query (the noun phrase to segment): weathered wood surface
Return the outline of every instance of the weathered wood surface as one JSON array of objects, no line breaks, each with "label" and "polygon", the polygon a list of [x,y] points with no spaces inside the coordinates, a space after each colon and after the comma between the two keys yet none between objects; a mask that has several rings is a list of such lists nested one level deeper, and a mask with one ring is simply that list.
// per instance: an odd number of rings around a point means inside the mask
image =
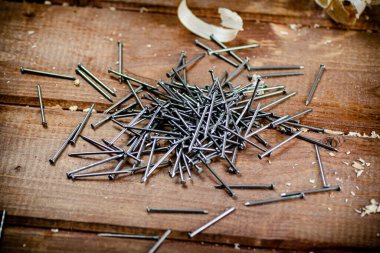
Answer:
[{"label": "weathered wood surface", "polygon": [[[84,116],[84,112],[71,112],[65,109],[76,104],[81,110],[96,102],[96,109],[101,112],[110,104],[82,80],[81,87],[75,87],[72,82],[19,74],[20,66],[73,74],[76,64],[81,62],[117,90],[119,99],[129,91],[106,74],[107,67],[116,67],[117,54],[116,40],[124,40],[124,55],[126,71],[154,85],[174,65],[181,50],[186,50],[191,58],[202,51],[193,44],[195,37],[182,27],[176,17],[156,14],[114,11],[99,9],[31,5],[2,2],[0,13],[0,29],[3,39],[0,45],[0,66],[3,70],[0,79],[0,149],[0,207],[8,210],[10,224],[100,232],[160,233],[169,227],[174,230],[169,238],[179,240],[188,240],[187,233],[201,225],[228,206],[236,206],[238,211],[192,240],[213,243],[231,244],[237,243],[248,246],[299,249],[351,248],[358,249],[379,247],[378,230],[380,223],[378,215],[361,218],[354,210],[367,204],[371,198],[379,198],[379,139],[340,137],[307,133],[317,139],[335,138],[340,151],[334,158],[321,151],[329,182],[343,186],[341,192],[311,196],[303,200],[249,208],[242,206],[245,201],[278,196],[281,192],[306,189],[320,184],[313,146],[298,140],[272,154],[270,161],[257,159],[257,151],[250,147],[239,155],[238,162],[242,176],[231,176],[224,172],[225,164],[217,163],[213,165],[229,183],[275,183],[277,191],[237,191],[239,200],[232,200],[224,192],[212,189],[216,182],[207,171],[198,176],[184,188],[175,180],[169,178],[165,169],[153,176],[147,185],[140,184],[140,176],[122,177],[112,183],[106,179],[72,181],[65,178],[65,172],[89,163],[94,160],[71,158],[63,155],[55,167],[49,166],[48,160],[71,130]],[[254,64],[305,64],[305,76],[268,80],[270,84],[286,84],[289,91],[299,91],[297,96],[275,108],[276,112],[291,114],[304,109],[304,103],[319,64],[326,63],[328,71],[324,75],[312,103],[313,113],[304,117],[302,122],[336,130],[367,132],[379,129],[379,66],[378,35],[362,32],[303,28],[297,33],[283,25],[246,23],[246,29],[231,45],[249,43],[253,38],[261,43],[261,49],[239,53],[251,57]],[[209,83],[208,69],[214,65],[218,74],[230,67],[210,56],[189,70],[190,82],[202,85]],[[148,206],[208,208],[210,215],[193,216],[146,214],[144,208]],[[42,84],[49,129],[42,129],[37,102],[36,81]],[[104,137],[111,139],[119,130],[110,124],[95,131],[87,127],[84,133],[95,138]],[[353,168],[342,163],[361,158],[372,165],[357,179]],[[75,148],[70,147],[64,152],[94,150],[81,140]],[[263,135],[272,144],[279,142],[285,136],[268,132]],[[34,17],[27,17],[25,8],[33,8]],[[90,123],[102,118],[103,114],[97,113],[91,118]],[[246,83],[245,72],[235,83]],[[317,179],[315,184],[310,184],[309,179]],[[288,36],[282,35],[280,31],[288,31]]]},{"label": "weathered wood surface", "polygon": [[[197,0],[187,0],[187,4],[196,15],[200,17],[213,17],[219,19],[218,8],[221,7],[228,8],[239,13],[244,21],[252,21],[267,22],[283,24],[289,24],[294,23],[309,26],[313,26],[317,24],[323,27],[363,30],[379,30],[380,26],[379,23],[380,19],[379,16],[380,10],[379,6],[372,6],[366,9],[358,21],[354,25],[348,26],[336,23],[323,13],[323,9],[316,4],[313,0],[278,0],[274,1],[258,0],[242,0],[236,1],[222,0],[211,0],[207,1]],[[67,0],[52,0],[52,4],[61,4],[65,2],[71,5],[84,6],[90,6],[104,8],[114,8],[121,10],[155,13],[160,13],[172,15],[176,15],[178,6],[181,0],[167,0],[163,1],[153,0]],[[216,25],[219,20],[215,20]]]},{"label": "weathered wood surface", "polygon": [[[124,58],[126,71],[152,84],[165,77],[165,73],[175,65],[180,51],[186,50],[190,58],[203,51],[194,45],[195,36],[190,33],[183,27],[175,16],[169,16],[145,13],[130,13],[105,9],[64,8],[55,6],[34,6],[35,17],[27,17],[23,14],[27,10],[14,3],[4,3],[0,16],[2,38],[0,67],[4,70],[0,80],[0,102],[12,104],[37,105],[36,81],[41,83],[46,106],[53,106],[58,104],[64,108],[77,104],[80,109],[88,107],[96,101],[99,112],[111,104],[104,99],[100,99],[101,95],[83,80],[80,87],[75,87],[71,81],[21,74],[19,70],[20,66],[53,71],[60,73],[73,74],[77,64],[81,62],[112,87],[117,89],[119,98],[126,94],[128,89],[114,81],[107,72],[108,67],[116,68],[117,54],[117,39],[124,40]],[[312,101],[313,114],[305,117],[305,123],[336,130],[368,132],[380,129],[379,113],[380,105],[379,66],[380,52],[378,48],[379,35],[361,32],[303,28],[298,32],[292,31],[289,27],[275,24],[259,24],[247,22],[246,28],[231,45],[237,45],[248,43],[254,39],[261,43],[261,49],[243,51],[239,55],[251,57],[254,65],[283,64],[305,64],[305,75],[300,77],[279,78],[267,80],[269,84],[285,84],[289,91],[297,91],[298,95],[279,108],[275,108],[278,112],[290,114],[304,109],[304,103],[320,63],[326,64],[327,69]],[[211,80],[206,70],[216,65],[216,73],[222,73],[225,69],[232,71],[225,63],[212,57],[207,57],[189,71],[190,82],[200,85],[206,84]],[[234,83],[247,83],[246,71]],[[211,42],[204,42],[212,47],[216,48]],[[280,34],[284,31],[289,32],[287,36]],[[33,35],[28,35],[28,31],[34,31]],[[84,20],[93,20],[91,23]]]},{"label": "weathered wood surface", "polygon": [[[155,242],[150,240],[140,240],[113,238],[98,237],[95,233],[88,233],[63,230],[49,229],[34,228],[16,227],[8,227],[4,232],[3,244],[0,244],[0,252],[10,252],[14,253],[21,252],[44,252],[48,253],[69,252],[120,252],[148,252]],[[225,245],[211,244],[196,242],[184,242],[173,240],[166,240],[159,249],[160,253],[173,253],[195,252],[204,253],[215,252],[228,253],[237,252],[234,245]],[[274,251],[267,249],[263,249],[248,247],[240,247],[236,246],[240,248],[239,252],[245,253],[254,251],[260,253],[269,253]],[[294,253],[296,251],[282,250],[276,250],[276,252],[283,253],[291,252]]]},{"label": "weathered wood surface", "polygon": [[[206,222],[229,206],[237,206],[237,211],[192,240],[265,247],[309,249],[307,248],[346,247],[379,247],[379,241],[376,235],[380,221],[377,215],[362,218],[353,210],[368,203],[370,199],[380,196],[378,185],[380,181],[378,140],[346,137],[337,139],[338,147],[341,151],[334,157],[329,157],[328,152],[322,151],[322,157],[330,185],[341,184],[342,192],[309,196],[304,200],[253,207],[246,207],[242,205],[245,201],[275,197],[281,192],[306,189],[321,185],[312,145],[299,141],[290,144],[272,155],[270,164],[265,160],[258,160],[256,150],[249,148],[239,155],[237,164],[241,171],[241,176],[232,176],[224,172],[225,164],[217,163],[213,166],[228,183],[275,183],[276,191],[237,191],[238,200],[231,199],[225,192],[212,189],[216,181],[206,170],[183,187],[175,180],[169,178],[165,169],[153,176],[146,185],[140,183],[140,174],[121,178],[112,182],[105,178],[73,181],[66,179],[65,172],[92,162],[92,159],[70,158],[66,156],[67,152],[93,150],[94,148],[80,140],[75,148],[69,147],[54,168],[47,162],[59,145],[66,137],[68,133],[83,116],[83,112],[71,112],[59,109],[47,109],[48,129],[44,130],[40,124],[38,109],[15,106],[1,106],[1,148],[0,206],[8,210],[11,224],[61,228],[74,230],[141,233],[157,233],[169,228],[173,229],[172,238],[187,240],[187,233]],[[209,215],[189,215],[147,214],[145,210],[146,206],[192,208],[205,208],[211,211]],[[86,127],[84,134],[93,137],[102,136],[110,139],[117,133],[117,129],[109,124],[95,131]],[[371,164],[362,176],[357,179],[352,167],[345,165],[343,161],[350,162],[360,157]],[[263,136],[271,143],[276,143],[285,137],[268,133]],[[317,139],[326,138],[326,135],[310,134]],[[98,114],[91,118],[91,123],[103,116]],[[309,179],[316,179],[316,184],[310,184]],[[113,163],[102,168],[113,168]],[[351,191],[356,192],[355,196],[351,196]],[[351,154],[345,155],[349,149]]]}]

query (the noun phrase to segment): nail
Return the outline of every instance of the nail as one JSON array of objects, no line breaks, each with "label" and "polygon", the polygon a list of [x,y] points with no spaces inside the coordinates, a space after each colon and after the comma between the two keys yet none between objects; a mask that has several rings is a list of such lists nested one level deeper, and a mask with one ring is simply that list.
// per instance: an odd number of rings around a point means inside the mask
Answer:
[{"label": "nail", "polygon": [[325,192],[332,191],[339,191],[341,190],[340,186],[336,186],[332,187],[325,187],[318,189],[313,189],[307,190],[300,192],[285,193],[281,193],[282,198],[283,197],[287,197],[302,194],[309,194]]},{"label": "nail", "polygon": [[64,75],[57,74],[43,71],[28,69],[21,67],[20,70],[22,74],[26,73],[31,74],[41,75],[43,76],[54,77],[59,78],[72,80],[76,80],[76,78],[72,76]]},{"label": "nail", "polygon": [[155,169],[157,169],[160,164],[165,160],[167,156],[169,156],[172,151],[176,148],[178,144],[174,145],[159,159],[159,160],[151,169],[147,175],[146,179],[153,173]]},{"label": "nail", "polygon": [[96,84],[88,77],[78,68],[76,69],[76,73],[82,77],[84,79],[95,89],[101,94],[108,100],[111,102],[113,102],[111,98],[110,98],[108,94],[107,94]]},{"label": "nail", "polygon": [[[228,184],[228,186],[232,189],[272,189],[270,190],[274,189],[274,188],[273,184]],[[223,187],[223,185],[215,185],[214,187],[217,189],[222,189]]]},{"label": "nail", "polygon": [[280,118],[273,121],[272,123],[265,125],[258,129],[248,134],[248,131],[246,134],[246,138],[247,138],[259,133],[260,132],[272,126],[270,125],[272,124],[287,118],[288,116],[289,115],[284,115],[284,116]]},{"label": "nail", "polygon": [[147,179],[147,177],[149,170],[152,160],[154,152],[155,146],[156,148],[157,140],[158,139],[153,139],[153,142],[151,150],[148,161],[146,171],[145,169],[145,173],[141,181],[141,182],[145,182]]},{"label": "nail", "polygon": [[[300,75],[304,75],[304,72],[281,72],[277,73],[268,73],[262,74],[264,73],[254,74],[260,76],[262,78],[278,77],[293,76]],[[249,76],[248,74],[248,79],[252,79],[253,77],[253,76],[251,73]]]},{"label": "nail", "polygon": [[318,163],[318,165],[319,167],[322,180],[322,183],[324,188],[328,187],[328,184],[327,184],[324,172],[324,170],[320,155],[319,149],[317,145],[314,145],[316,152]]},{"label": "nail", "polygon": [[82,70],[83,72],[89,76],[94,80],[111,94],[114,96],[116,96],[115,92],[111,89],[99,79],[94,75],[87,69],[81,64],[78,64],[78,68]]},{"label": "nail", "polygon": [[[136,167],[133,169],[122,170],[116,171],[112,171],[93,173],[79,174],[75,174],[69,175],[69,178],[74,179],[90,177],[101,176],[117,175],[126,174],[134,174],[135,172],[146,168],[146,166],[138,166],[140,167]],[[164,167],[172,164],[170,160],[168,161],[163,162],[157,167]]]},{"label": "nail", "polygon": [[208,54],[211,55],[217,53],[227,52],[234,51],[238,50],[251,48],[255,48],[259,47],[259,44],[251,44],[247,45],[243,45],[234,47],[226,48],[215,50],[208,51]]},{"label": "nail", "polygon": [[[174,69],[177,71],[178,71],[182,70],[191,65],[197,61],[203,58],[206,54],[207,53],[202,53],[198,55],[180,66]],[[174,75],[174,71],[172,69],[167,75],[168,77],[172,77]]]},{"label": "nail", "polygon": [[321,64],[319,70],[317,74],[314,82],[307,99],[306,100],[305,104],[308,105],[310,103],[319,82],[323,73],[325,69],[325,65],[323,64]]},{"label": "nail", "polygon": [[265,204],[282,201],[296,199],[300,199],[304,198],[304,194],[302,193],[299,194],[285,197],[284,197],[268,199],[266,200],[253,201],[247,202],[244,203],[245,206],[253,206]]},{"label": "nail", "polygon": [[261,110],[264,110],[283,101],[297,94],[297,92],[295,92],[288,94],[288,95],[274,101],[262,107]]},{"label": "nail", "polygon": [[52,165],[54,165],[61,154],[67,146],[69,142],[73,137],[80,127],[81,124],[78,124],[77,126],[65,141],[56,153],[49,161]]},{"label": "nail", "polygon": [[169,228],[160,238],[156,243],[148,252],[148,253],[152,253],[156,252],[156,251],[161,245],[168,236],[172,231]]},{"label": "nail", "polygon": [[[212,34],[211,36],[210,34],[210,39],[214,42],[219,46],[224,49],[228,47],[226,46],[216,38],[214,34]],[[236,55],[233,51],[229,51],[228,53],[239,62],[241,63],[244,61],[241,58]],[[249,65],[247,65],[247,69],[249,70]]]},{"label": "nail", "polygon": [[188,235],[191,239],[192,238],[198,234],[214,224],[220,220],[224,218],[236,210],[236,208],[235,207],[231,207],[227,209],[222,213],[204,225],[197,229],[192,232],[189,232]]},{"label": "nail", "polygon": [[3,230],[5,222],[6,213],[6,209],[3,209],[2,212],[0,227],[0,240],[1,240],[3,232]]},{"label": "nail", "polygon": [[304,69],[304,66],[296,65],[290,65],[286,66],[250,66],[249,70],[278,70],[295,69]]},{"label": "nail", "polygon": [[231,189],[220,177],[208,164],[203,158],[202,161],[210,172],[214,175],[214,176],[224,187],[227,192],[231,197],[236,198],[236,195]]},{"label": "nail", "polygon": [[136,239],[153,240],[157,240],[161,237],[157,236],[139,235],[122,234],[108,233],[98,233],[97,236],[104,237],[108,237],[123,238]]},{"label": "nail", "polygon": [[92,139],[88,137],[81,135],[80,136],[81,138],[98,148],[102,150],[111,151],[115,151],[115,150],[107,146]]},{"label": "nail", "polygon": [[229,82],[241,72],[246,64],[248,63],[250,59],[247,56],[244,61],[230,74],[224,82],[224,83],[228,83]]},{"label": "nail", "polygon": [[283,141],[279,143],[273,147],[262,154],[260,154],[257,156],[261,159],[266,156],[272,153],[272,152],[288,142],[296,137],[304,131],[301,131],[303,130],[299,131]]},{"label": "nail", "polygon": [[118,151],[115,150],[111,151],[106,151],[90,152],[80,152],[74,153],[70,153],[67,155],[73,157],[77,156],[90,155],[94,155],[111,154],[120,154],[124,152],[122,151]]},{"label": "nail", "polygon": [[129,76],[125,74],[122,74],[111,69],[108,69],[108,73],[112,73],[124,78],[128,80],[130,80],[139,84],[145,87],[146,88],[148,88],[156,90],[157,88],[146,83]]},{"label": "nail", "polygon": [[37,88],[39,101],[41,114],[42,124],[45,127],[47,127],[47,123],[45,115],[43,102],[42,99],[42,95],[41,88],[39,84],[37,84]]},{"label": "nail", "polygon": [[70,178],[75,174],[84,170],[86,170],[93,167],[106,163],[113,160],[122,158],[124,155],[125,154],[120,154],[118,155],[104,159],[100,161],[93,163],[89,165],[84,166],[74,170],[70,171],[66,173],[67,177]]},{"label": "nail", "polygon": [[[123,44],[121,40],[119,41],[118,42],[118,72],[121,73],[122,73],[123,65]],[[119,77],[119,83],[122,83],[122,77]]]},{"label": "nail", "polygon": [[309,108],[303,111],[293,115],[279,121],[277,119],[276,122],[272,122],[271,124],[271,128],[275,128],[276,126],[289,121],[304,114],[308,113],[312,111],[312,108]]},{"label": "nail", "polygon": [[95,104],[92,104],[92,105],[88,111],[81,124],[80,127],[73,137],[70,141],[71,144],[75,144],[81,132],[84,128],[88,120],[91,115],[92,111],[94,108]]},{"label": "nail", "polygon": [[208,214],[208,212],[207,210],[203,210],[185,209],[179,209],[161,208],[155,208],[147,207],[146,209],[148,213],[175,213],[192,214]]},{"label": "nail", "polygon": [[[235,67],[238,67],[238,64],[232,61],[224,56],[217,53],[214,54],[214,55],[228,63]],[[195,40],[195,44],[200,47],[207,51],[211,51],[212,49],[202,43],[198,40]]]},{"label": "nail", "polygon": [[[128,95],[121,99],[106,110],[104,112],[104,114],[110,113],[109,112],[117,107],[129,99],[134,95],[133,93],[129,93]],[[136,90],[135,88],[135,92],[138,93],[142,91],[143,86],[139,86]]]}]

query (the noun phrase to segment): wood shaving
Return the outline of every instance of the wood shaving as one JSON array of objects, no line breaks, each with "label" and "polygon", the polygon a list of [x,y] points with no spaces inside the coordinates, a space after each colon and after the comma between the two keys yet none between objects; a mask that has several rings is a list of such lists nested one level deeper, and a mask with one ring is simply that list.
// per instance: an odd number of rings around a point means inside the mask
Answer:
[{"label": "wood shaving", "polygon": [[355,171],[357,175],[357,177],[361,176],[361,174],[365,171],[363,170],[355,170]]},{"label": "wood shaving", "polygon": [[314,24],[313,28],[314,27],[315,28],[319,28],[321,26],[318,24]]},{"label": "wood shaving", "polygon": [[288,35],[288,32],[286,31],[280,31],[281,36],[282,35],[286,35],[284,36]]},{"label": "wood shaving", "polygon": [[350,192],[352,196],[355,196],[356,195],[355,192],[352,191]]},{"label": "wood shaving", "polygon": [[240,244],[239,243],[235,243],[234,246],[235,251],[236,250],[240,250],[240,246],[239,248]]},{"label": "wood shaving", "polygon": [[370,204],[360,209],[355,209],[355,211],[361,214],[361,217],[364,217],[365,215],[369,215],[373,213],[379,213],[380,211],[380,205],[375,199],[371,199],[370,202]]},{"label": "wood shaving", "polygon": [[[85,108],[84,110],[83,108],[83,112],[87,112],[91,109],[89,108]],[[94,109],[93,108],[92,113],[96,113],[96,110]]]},{"label": "wood shaving", "polygon": [[28,35],[32,35],[36,32],[35,31],[31,30],[27,32]]},{"label": "wood shaving", "polygon": [[352,152],[349,151],[347,151],[346,154],[348,155]]},{"label": "wood shaving", "polygon": [[330,211],[333,210],[329,207],[327,208],[329,212]]},{"label": "wood shaving", "polygon": [[342,162],[346,165],[348,166],[351,165],[347,162]]},{"label": "wood shaving", "polygon": [[298,28],[296,24],[290,24],[289,26],[291,30],[292,28],[292,30],[297,32]]},{"label": "wood shaving", "polygon": [[332,40],[325,40],[324,43],[325,45],[333,43],[332,42]]},{"label": "wood shaving", "polygon": [[291,186],[291,184],[292,183],[288,182],[287,181],[286,186]]},{"label": "wood shaving", "polygon": [[59,229],[57,228],[53,228],[52,227],[51,232],[55,233],[59,232]]},{"label": "wood shaving", "polygon": [[365,161],[361,158],[359,158],[358,161],[360,161],[362,165],[365,165]]},{"label": "wood shaving", "polygon": [[45,1],[44,4],[47,5],[52,5],[51,1]]},{"label": "wood shaving", "polygon": [[335,154],[331,152],[328,154],[333,157],[335,157]]},{"label": "wood shaving", "polygon": [[364,168],[362,164],[356,161],[355,160],[351,166],[356,169],[360,170],[364,170]]},{"label": "wood shaving", "polygon": [[112,11],[116,11],[116,8],[114,7],[110,7],[108,8]]},{"label": "wood shaving", "polygon": [[315,183],[315,179],[309,179],[309,182],[313,184]]},{"label": "wood shaving", "polygon": [[75,81],[73,82],[75,86],[80,86],[80,80],[79,79],[75,79],[77,80],[73,80]]},{"label": "wood shaving", "polygon": [[325,129],[325,133],[335,135],[344,135],[344,132],[339,131],[335,131],[327,129]]},{"label": "wood shaving", "polygon": [[71,111],[77,111],[78,107],[79,106],[70,106],[69,109]]}]

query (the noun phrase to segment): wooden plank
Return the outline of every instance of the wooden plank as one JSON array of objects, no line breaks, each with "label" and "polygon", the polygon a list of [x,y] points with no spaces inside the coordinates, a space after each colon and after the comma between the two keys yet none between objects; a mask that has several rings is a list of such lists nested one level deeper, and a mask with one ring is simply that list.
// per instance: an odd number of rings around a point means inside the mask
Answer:
[{"label": "wooden plank", "polygon": [[[185,50],[191,58],[203,51],[193,45],[195,36],[182,27],[176,17],[156,14],[113,11],[105,9],[90,9],[34,5],[35,17],[28,17],[23,14],[26,10],[19,4],[5,2],[0,12],[1,31],[4,38],[1,47],[1,65],[4,74],[0,77],[0,103],[38,106],[36,83],[41,83],[46,107],[58,105],[66,109],[75,104],[81,109],[88,107],[93,103],[97,103],[97,110],[102,111],[110,105],[100,94],[82,80],[81,87],[75,87],[71,81],[28,75],[20,75],[19,66],[55,71],[59,73],[73,74],[76,64],[81,62],[112,87],[117,89],[118,98],[123,97],[129,90],[105,73],[109,66],[116,68],[117,52],[116,40],[120,39],[124,40],[125,71],[151,84],[165,78],[165,73],[175,65],[180,51]],[[305,64],[305,76],[282,78],[267,80],[270,85],[285,84],[289,91],[297,91],[298,95],[285,104],[275,109],[280,113],[291,114],[302,110],[319,64],[325,63],[328,71],[324,74],[311,105],[315,111],[304,118],[305,123],[336,130],[367,132],[380,129],[379,112],[380,108],[379,89],[379,65],[378,35],[360,32],[302,28],[298,33],[286,26],[273,24],[259,24],[248,21],[246,28],[231,45],[249,44],[254,39],[260,42],[262,48],[255,50],[249,50],[239,53],[243,57],[250,56],[254,65]],[[203,86],[209,82],[209,75],[206,71],[212,66],[216,66],[216,73],[221,74],[224,70],[233,71],[225,63],[210,56],[200,62],[189,70],[190,82]],[[246,72],[235,80],[235,84],[247,83]],[[82,22],[96,17],[93,23]],[[211,42],[204,42],[212,47],[217,48]],[[28,35],[28,31],[35,31],[33,35]],[[286,36],[281,32],[289,32]]]},{"label": "wooden plank", "polygon": [[[94,233],[88,233],[73,231],[35,228],[29,227],[7,227],[4,232],[4,237],[0,245],[1,252],[48,252],[50,253],[67,252],[147,252],[153,245],[155,241],[147,240],[138,240],[128,239],[99,237]],[[208,244],[196,242],[185,242],[167,239],[159,249],[159,253],[170,252],[196,252],[201,253],[212,252],[231,253],[236,251],[233,246],[228,245]],[[239,247],[239,252],[253,252],[265,253],[274,252],[270,249],[265,249],[246,247]],[[290,252],[287,250],[279,250],[278,252]]]},{"label": "wooden plank", "polygon": [[[275,152],[270,159],[258,160],[257,151],[249,147],[238,155],[237,165],[241,172],[240,176],[227,175],[224,171],[227,165],[216,161],[212,165],[228,183],[275,183],[275,191],[236,191],[239,199],[235,200],[222,191],[213,189],[216,180],[206,170],[197,176],[183,187],[177,181],[169,178],[165,168],[153,176],[146,185],[140,183],[140,175],[121,177],[117,180],[99,179],[70,181],[66,178],[65,172],[89,163],[95,160],[66,157],[67,152],[95,150],[80,139],[75,148],[69,147],[54,168],[47,161],[72,129],[84,116],[84,112],[69,112],[58,108],[45,110],[49,125],[48,129],[41,128],[39,109],[16,106],[0,106],[0,155],[0,207],[8,210],[10,224],[100,232],[159,233],[168,228],[174,229],[171,238],[181,240],[188,240],[187,233],[203,224],[229,206],[236,206],[236,212],[191,240],[227,244],[290,249],[306,249],[347,248],[358,249],[379,247],[378,232],[380,218],[377,214],[362,218],[353,210],[368,204],[371,198],[379,198],[380,164],[378,139],[339,137],[307,133],[311,137],[324,141],[332,137],[340,152],[333,158],[324,149],[321,153],[329,184],[342,186],[341,192],[308,196],[303,200],[247,208],[242,205],[245,201],[271,198],[285,192],[321,186],[313,145],[300,141],[295,141]],[[146,206],[190,208],[204,208],[210,211],[209,215],[192,215],[146,214]],[[110,139],[119,132],[111,123],[94,131],[87,126],[83,134],[98,139],[103,136]],[[371,164],[360,177],[356,178],[353,168],[342,163],[350,162],[362,158]],[[279,142],[285,136],[268,131],[262,135],[272,144]],[[90,122],[102,119],[103,114],[94,114]],[[113,168],[114,164],[108,164],[105,168]],[[309,179],[314,179],[316,183],[310,184]],[[124,139],[117,143],[123,146]]]},{"label": "wooden plank", "polygon": [[[318,6],[314,1],[307,0],[295,1],[284,0],[268,1],[263,0],[249,1],[250,0],[233,1],[223,0],[225,1],[213,0],[204,1],[200,0],[187,0],[188,7],[199,17],[210,17],[219,19],[218,8],[221,7],[228,8],[239,13],[244,21],[253,21],[268,22],[282,24],[289,24],[293,23],[308,26],[312,26],[316,23],[322,27],[327,27],[343,29],[370,30],[379,30],[380,26],[380,21],[379,17],[380,9],[377,5],[365,10],[361,17],[354,25],[348,26],[336,23],[323,13],[323,9]],[[161,13],[173,15],[177,15],[177,10],[180,0],[167,0],[163,1],[141,0],[84,0],[78,1],[71,0],[66,1],[72,5],[85,6],[91,6],[103,8],[115,8],[118,10],[139,11],[143,11],[151,13]],[[61,4],[65,1],[61,0],[52,0],[52,4]]]}]

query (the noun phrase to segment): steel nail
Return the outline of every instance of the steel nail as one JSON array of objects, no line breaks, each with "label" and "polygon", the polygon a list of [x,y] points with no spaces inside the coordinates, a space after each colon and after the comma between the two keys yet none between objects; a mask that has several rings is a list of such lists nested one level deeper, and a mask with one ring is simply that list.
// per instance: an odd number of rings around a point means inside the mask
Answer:
[{"label": "steel nail", "polygon": [[208,211],[206,210],[185,209],[180,209],[162,208],[155,208],[147,207],[146,209],[148,213],[174,213],[191,214],[208,214]]},{"label": "steel nail", "polygon": [[111,89],[99,79],[94,75],[86,68],[81,64],[78,64],[78,68],[80,68],[83,72],[89,76],[105,89],[111,94],[114,96],[116,96],[115,92]]},{"label": "steel nail", "polygon": [[219,215],[204,225],[197,229],[192,232],[189,232],[188,235],[191,239],[192,238],[198,234],[214,224],[220,220],[224,218],[236,210],[236,208],[235,207],[231,207],[227,209]]},{"label": "steel nail", "polygon": [[274,198],[265,200],[253,201],[245,202],[244,205],[247,206],[253,206],[265,204],[282,201],[296,199],[300,199],[304,198],[304,194],[303,193],[299,193],[301,194],[293,195],[285,197]]},{"label": "steel nail", "polygon": [[41,114],[42,124],[45,127],[47,127],[47,123],[45,115],[44,107],[42,99],[42,95],[41,88],[39,84],[37,84],[37,88],[39,101]]},{"label": "steel nail", "polygon": [[80,126],[80,127],[73,137],[70,141],[71,144],[75,144],[78,138],[81,133],[81,132],[84,128],[88,120],[91,115],[94,108],[95,104],[92,104],[92,105],[85,116]]},{"label": "steel nail", "polygon": [[324,192],[333,191],[339,191],[341,190],[340,186],[335,186],[333,187],[325,187],[317,189],[312,189],[299,192],[285,193],[281,193],[281,196],[284,197],[292,196],[302,194],[311,194]]},{"label": "steel nail", "polygon": [[101,94],[108,100],[111,102],[113,102],[113,101],[109,96],[108,94],[107,94],[96,84],[87,76],[78,68],[76,69],[76,73],[82,77],[84,79],[95,89]]},{"label": "steel nail", "polygon": [[152,253],[156,252],[156,251],[161,245],[164,241],[169,235],[169,234],[173,231],[169,229],[165,231],[165,232],[156,243],[148,252],[148,253]]},{"label": "steel nail", "polygon": [[78,124],[76,128],[73,130],[69,136],[62,145],[56,153],[49,161],[52,165],[54,165],[61,154],[67,146],[68,145],[70,141],[73,137],[80,127],[81,124]]},{"label": "steel nail", "polygon": [[305,103],[307,106],[310,103],[319,82],[323,73],[325,69],[325,65],[323,64],[321,64],[318,72],[316,76],[315,80],[308,96]]},{"label": "steel nail", "polygon": [[304,131],[301,130],[299,131],[283,141],[274,146],[273,147],[262,154],[260,154],[257,156],[261,159],[270,154],[275,150],[277,149],[288,142],[293,139],[299,135]]},{"label": "steel nail", "polygon": [[72,80],[76,80],[76,78],[72,76],[64,75],[57,74],[43,71],[28,69],[22,67],[21,66],[20,71],[23,75],[24,73],[40,75],[45,76],[59,78]]},{"label": "steel nail", "polygon": [[212,50],[208,51],[208,54],[211,55],[217,53],[228,52],[238,50],[250,48],[255,48],[259,47],[259,44],[255,43],[255,44],[244,45],[233,47],[220,49],[216,50]]}]

